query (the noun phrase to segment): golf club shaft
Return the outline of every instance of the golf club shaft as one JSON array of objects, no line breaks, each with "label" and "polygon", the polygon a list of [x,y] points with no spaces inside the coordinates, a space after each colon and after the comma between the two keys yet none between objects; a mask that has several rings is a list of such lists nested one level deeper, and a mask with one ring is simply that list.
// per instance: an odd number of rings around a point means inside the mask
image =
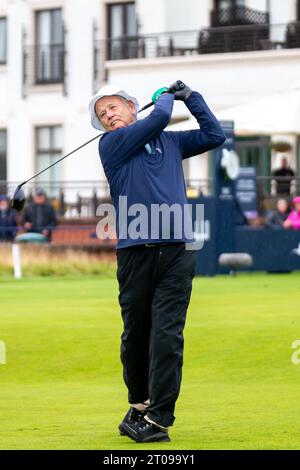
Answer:
[{"label": "golf club shaft", "polygon": [[[69,153],[59,159],[44,169],[34,175],[27,180],[18,185],[18,188],[20,188],[24,185],[30,181],[43,173],[72,154],[76,152],[82,148],[90,143],[103,135],[103,133],[101,133],[78,147]],[[138,113],[139,113],[145,110],[154,105],[154,101],[151,101],[138,111]]]},{"label": "golf club shaft", "polygon": [[85,146],[98,138],[104,134],[102,133],[101,133],[78,147],[66,155],[62,157],[47,167],[25,181],[21,183],[18,187],[19,188],[20,188],[27,183],[38,176],[52,167],[66,158],[72,154],[79,150]]},{"label": "golf club shaft", "polygon": [[[48,170],[52,167],[66,158],[79,150],[90,143],[103,135],[103,133],[101,133],[78,147],[69,153],[59,159],[44,169],[34,175],[27,180],[18,185],[18,188],[20,188],[27,183],[41,174]],[[155,103],[151,102],[142,107],[138,112],[139,113],[150,107],[154,105],[154,104]]]},{"label": "golf club shaft", "polygon": [[154,103],[155,102],[151,101],[138,111],[138,113],[139,113],[145,110],[154,105]]}]

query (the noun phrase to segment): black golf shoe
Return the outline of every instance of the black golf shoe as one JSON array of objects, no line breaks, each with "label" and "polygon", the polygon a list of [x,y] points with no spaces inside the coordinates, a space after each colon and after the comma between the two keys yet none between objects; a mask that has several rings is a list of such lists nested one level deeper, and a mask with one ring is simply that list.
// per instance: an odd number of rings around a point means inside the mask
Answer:
[{"label": "black golf shoe", "polygon": [[131,438],[133,440],[138,443],[159,442],[165,441],[166,442],[170,441],[170,439],[167,431],[162,430],[142,417],[139,421],[129,423],[125,423],[125,425],[122,429],[124,434]]},{"label": "black golf shoe", "polygon": [[121,435],[128,435],[127,432],[127,428],[128,426],[141,421],[144,417],[146,413],[146,411],[140,411],[133,407],[130,407],[129,411],[128,411],[123,420],[119,426],[119,430]]}]

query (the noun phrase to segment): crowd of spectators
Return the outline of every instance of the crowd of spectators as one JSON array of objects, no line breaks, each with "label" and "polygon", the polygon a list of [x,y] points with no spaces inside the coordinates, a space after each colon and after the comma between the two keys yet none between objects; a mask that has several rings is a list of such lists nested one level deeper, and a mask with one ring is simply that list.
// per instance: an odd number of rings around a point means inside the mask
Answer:
[{"label": "crowd of spectators", "polygon": [[276,209],[267,213],[265,222],[265,226],[269,228],[280,228],[287,229],[300,230],[300,196],[293,198],[291,205],[288,200],[284,198],[279,198],[277,201]]},{"label": "crowd of spectators", "polygon": [[[33,198],[33,202],[28,204],[25,209],[20,228],[22,232],[26,232],[41,233],[49,242],[51,239],[51,235],[57,224],[57,216],[55,211],[51,205],[47,200],[47,195],[43,189],[38,189]],[[6,242],[13,241],[17,233],[18,225],[18,216],[15,210],[10,207],[9,198],[5,195],[0,195],[0,242]]]},{"label": "crowd of spectators", "polygon": [[276,187],[276,193],[277,197],[275,210],[267,211],[265,218],[265,226],[269,228],[276,228],[298,230],[300,229],[300,197],[298,196],[291,199],[291,186],[294,180],[295,176],[294,170],[289,166],[287,158],[283,157],[281,161],[281,166],[272,173],[273,180],[275,181]]}]

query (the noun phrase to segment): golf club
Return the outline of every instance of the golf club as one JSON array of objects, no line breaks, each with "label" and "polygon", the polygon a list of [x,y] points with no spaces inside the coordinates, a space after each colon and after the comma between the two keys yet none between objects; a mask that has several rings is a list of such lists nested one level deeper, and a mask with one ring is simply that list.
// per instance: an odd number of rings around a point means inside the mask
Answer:
[{"label": "golf club", "polygon": [[[30,181],[46,171],[66,158],[71,155],[98,138],[102,136],[105,133],[103,132],[99,134],[78,147],[69,153],[59,159],[47,167],[20,184],[16,188],[10,202],[12,208],[20,212],[23,208],[25,204],[25,195],[22,186],[23,186]],[[140,109],[138,112],[139,113],[145,110],[154,105],[153,100]],[[184,84],[182,82],[178,83],[180,88],[184,88]],[[167,92],[171,91],[170,88]]]}]

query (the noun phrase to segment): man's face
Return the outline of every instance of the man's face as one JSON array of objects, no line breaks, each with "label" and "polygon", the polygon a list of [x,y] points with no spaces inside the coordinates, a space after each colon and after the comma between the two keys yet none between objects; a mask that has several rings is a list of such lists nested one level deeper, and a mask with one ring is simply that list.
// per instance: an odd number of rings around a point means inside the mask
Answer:
[{"label": "man's face", "polygon": [[286,158],[283,158],[281,162],[282,169],[283,168],[287,168],[288,164],[288,162]]},{"label": "man's face", "polygon": [[282,199],[281,199],[279,200],[278,200],[277,204],[277,208],[280,213],[284,213],[287,212],[288,208],[288,204],[286,200]]},{"label": "man's face", "polygon": [[46,199],[44,195],[35,195],[34,197],[34,201],[36,204],[40,204],[40,205],[45,203]]},{"label": "man's face", "polygon": [[119,128],[126,127],[136,121],[136,111],[134,103],[132,101],[128,101],[118,96],[107,96],[98,100],[95,105],[95,111],[103,126],[106,131],[112,131]]},{"label": "man's face", "polygon": [[3,211],[7,210],[8,208],[8,201],[6,200],[1,200],[0,203],[0,210]]}]

